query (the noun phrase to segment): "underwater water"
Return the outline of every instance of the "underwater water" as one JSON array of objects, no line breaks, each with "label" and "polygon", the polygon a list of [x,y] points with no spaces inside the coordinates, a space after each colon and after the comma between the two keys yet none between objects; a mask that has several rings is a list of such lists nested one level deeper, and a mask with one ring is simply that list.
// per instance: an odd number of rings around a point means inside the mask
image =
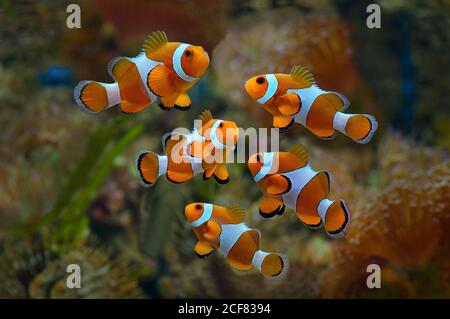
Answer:
[{"label": "underwater water", "polygon": [[[450,298],[450,77],[448,55],[450,48],[450,6],[448,1],[348,1],[344,0],[242,1],[175,0],[171,1],[79,1],[81,26],[70,28],[70,1],[6,1],[0,3],[0,298]],[[233,121],[241,128],[272,128],[272,116],[245,93],[244,82],[256,74],[287,73],[297,64],[309,68],[320,88],[341,93],[351,102],[348,112],[373,114],[378,120],[378,128],[369,144],[359,144],[339,133],[333,141],[318,138],[299,123],[280,135],[280,150],[288,150],[297,143],[307,147],[312,168],[331,172],[331,198],[344,199],[352,215],[345,238],[331,239],[324,230],[304,227],[292,209],[286,208],[284,215],[266,219],[259,215],[259,202],[262,196],[245,163],[228,164],[229,183],[223,184],[197,176],[179,185],[162,178],[150,189],[140,185],[134,157],[141,149],[162,153],[161,136],[178,127],[192,128],[192,123],[207,108],[215,118]],[[119,56],[135,57],[140,51],[147,36],[156,30],[165,31],[169,40],[201,45],[208,53],[211,63],[199,82],[189,90],[192,109],[163,111],[156,102],[138,113],[124,114],[115,106],[98,114],[84,113],[73,99],[74,86],[83,79],[112,83],[107,67],[109,60]],[[199,259],[193,251],[197,240],[183,211],[187,204],[200,201],[222,205],[237,204],[246,210],[246,224],[262,232],[261,247],[284,254],[290,263],[285,275],[277,280],[269,280],[256,270],[235,271],[219,252]],[[74,264],[82,268],[82,289],[68,289],[66,266]],[[380,10],[380,28],[369,28],[367,7],[375,2]],[[381,288],[368,288],[369,265],[380,266]]]}]

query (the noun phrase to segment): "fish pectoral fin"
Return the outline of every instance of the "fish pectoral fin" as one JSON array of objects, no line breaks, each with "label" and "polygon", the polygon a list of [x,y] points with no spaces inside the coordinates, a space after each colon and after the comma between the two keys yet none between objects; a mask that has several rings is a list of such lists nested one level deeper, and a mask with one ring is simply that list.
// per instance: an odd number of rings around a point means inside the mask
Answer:
[{"label": "fish pectoral fin", "polygon": [[292,116],[298,113],[300,109],[301,105],[299,96],[297,94],[291,93],[287,93],[279,97],[278,108],[278,109],[282,114],[283,115],[288,116]]},{"label": "fish pectoral fin", "polygon": [[203,178],[204,180],[208,180],[213,174],[215,169],[216,169],[217,165],[215,164],[208,166],[205,170],[203,174]]},{"label": "fish pectoral fin", "polygon": [[183,109],[187,109],[191,107],[191,100],[188,94],[186,93],[180,93],[175,102],[175,105]]},{"label": "fish pectoral fin", "polygon": [[220,235],[222,231],[222,228],[219,223],[215,222],[216,221],[209,220],[207,223],[205,232],[203,234],[206,239],[212,241],[216,240]]},{"label": "fish pectoral fin", "polygon": [[164,107],[169,109],[173,107],[174,107],[176,100],[178,96],[178,93],[176,92],[173,93],[167,96],[161,97],[160,100]]},{"label": "fish pectoral fin", "polygon": [[179,93],[175,88],[172,83],[173,83],[172,79],[173,73],[170,69],[162,65],[158,65],[149,72],[147,80],[147,86],[153,93],[159,97],[167,97],[176,94],[174,98],[174,104]]},{"label": "fish pectoral fin", "polygon": [[214,177],[218,183],[223,184],[224,184],[228,183],[229,179],[229,173],[227,168],[225,164],[218,164],[216,168],[213,173]]},{"label": "fish pectoral fin", "polygon": [[259,206],[259,211],[261,216],[265,218],[270,218],[276,215],[281,215],[284,211],[285,206],[282,201],[274,198],[266,197],[260,201]]},{"label": "fish pectoral fin", "polygon": [[289,191],[291,187],[291,183],[289,179],[284,176],[277,174],[269,176],[266,179],[267,192],[272,195],[281,195],[288,192]]},{"label": "fish pectoral fin", "polygon": [[214,250],[214,247],[208,243],[204,241],[198,241],[194,248],[195,254],[200,258],[204,258],[211,254]]},{"label": "fish pectoral fin", "polygon": [[273,125],[276,129],[277,128],[284,130],[288,129],[293,123],[294,121],[291,117],[283,115],[275,115],[273,119]]}]

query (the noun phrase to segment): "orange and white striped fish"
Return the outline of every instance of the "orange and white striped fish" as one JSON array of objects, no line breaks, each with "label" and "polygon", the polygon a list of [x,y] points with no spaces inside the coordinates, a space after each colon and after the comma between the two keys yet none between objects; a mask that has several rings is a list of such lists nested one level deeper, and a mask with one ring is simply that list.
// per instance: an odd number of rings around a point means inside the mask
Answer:
[{"label": "orange and white striped fish", "polygon": [[234,268],[240,270],[249,270],[253,267],[257,268],[261,273],[268,277],[277,277],[285,273],[287,269],[287,263],[285,257],[277,253],[265,252],[260,249],[260,235],[259,231],[248,227],[244,222],[245,218],[245,213],[243,209],[236,205],[232,205],[228,207],[224,207],[207,203],[202,203],[199,202],[190,204],[185,207],[185,214],[193,229],[198,241],[194,249],[197,256],[201,258],[208,256],[217,248],[226,257],[229,264]]},{"label": "orange and white striped fish", "polygon": [[125,113],[135,113],[141,111],[152,103],[159,101],[161,108],[168,110],[174,107],[183,110],[188,110],[192,104],[187,91],[196,84],[209,66],[209,57],[202,47],[178,42],[169,42],[165,33],[158,31],[149,36],[144,45],[143,51],[136,58],[119,57],[112,60],[108,66],[108,72],[116,82],[112,83],[104,83],[93,81],[82,81],[74,88],[74,98],[80,108],[91,113],[97,113],[120,103],[120,110]]},{"label": "orange and white striped fish", "polygon": [[248,161],[248,167],[255,181],[263,192],[264,196],[259,205],[260,213],[264,218],[270,218],[276,215],[280,215],[284,212],[285,206],[295,210],[299,219],[307,226],[311,228],[320,228],[324,222],[325,229],[329,236],[335,238],[343,237],[347,230],[350,219],[350,213],[343,200],[331,200],[327,199],[330,189],[330,174],[325,171],[315,171],[309,164],[308,154],[304,146],[296,145],[288,152],[270,152],[253,154]]},{"label": "orange and white striped fish", "polygon": [[326,139],[334,138],[336,130],[346,135],[356,142],[363,144],[370,142],[377,127],[377,121],[372,115],[362,114],[350,114],[344,113],[350,103],[341,93],[323,90],[317,86],[311,73],[303,67],[294,66],[290,74],[267,74],[254,76],[246,82],[245,88],[250,97],[255,100],[273,115],[273,126],[283,131],[287,130],[296,122],[302,124],[316,136]]},{"label": "orange and white striped fish", "polygon": [[228,155],[233,151],[238,141],[239,131],[237,126],[234,122],[212,118],[210,111],[204,111],[200,116],[202,126],[193,130],[191,134],[184,135],[174,132],[164,135],[162,141],[165,155],[159,155],[150,151],[142,151],[137,156],[136,164],[139,175],[144,186],[152,186],[161,175],[165,174],[168,180],[174,183],[183,183],[199,173],[203,173],[203,179],[206,180],[213,176],[218,183],[224,184],[229,181],[229,173],[225,163]]}]

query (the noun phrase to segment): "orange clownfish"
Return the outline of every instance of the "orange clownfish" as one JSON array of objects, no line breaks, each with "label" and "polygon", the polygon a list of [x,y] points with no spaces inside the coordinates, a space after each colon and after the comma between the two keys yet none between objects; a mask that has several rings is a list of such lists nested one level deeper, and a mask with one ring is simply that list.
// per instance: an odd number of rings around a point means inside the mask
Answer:
[{"label": "orange clownfish", "polygon": [[198,257],[202,258],[211,254],[215,249],[219,249],[233,268],[240,270],[249,270],[253,267],[257,268],[263,274],[268,277],[277,277],[285,273],[287,269],[287,263],[285,258],[281,254],[267,252],[260,250],[260,235],[259,231],[248,227],[244,222],[245,218],[245,213],[243,209],[236,205],[232,205],[228,207],[223,207],[207,203],[193,203],[185,206],[185,214],[193,229],[198,241],[194,249]]},{"label": "orange clownfish", "polygon": [[200,116],[202,124],[201,128],[196,128],[189,134],[185,135],[174,132],[164,135],[162,141],[164,149],[165,155],[159,155],[153,152],[147,151],[143,151],[138,154],[136,164],[139,175],[144,186],[152,186],[161,175],[165,174],[168,180],[174,183],[182,183],[190,179],[195,175],[203,172],[203,179],[207,180],[213,175],[217,182],[223,184],[228,182],[229,178],[229,174],[225,162],[229,153],[233,151],[237,143],[238,139],[239,131],[237,126],[234,122],[217,119],[213,119],[210,111],[204,111]]},{"label": "orange clownfish", "polygon": [[296,211],[299,219],[307,226],[313,228],[319,228],[324,223],[326,231],[330,237],[337,238],[344,236],[349,225],[350,213],[343,200],[332,201],[326,198],[330,190],[330,174],[325,171],[314,171],[308,163],[308,153],[304,147],[297,145],[288,152],[273,152],[252,154],[248,162],[248,167],[255,181],[262,190],[264,197],[259,204],[260,214],[264,217],[269,218],[283,213],[286,206]]},{"label": "orange clownfish", "polygon": [[255,100],[273,115],[273,126],[283,131],[287,130],[296,122],[302,124],[316,136],[326,139],[334,138],[336,130],[348,136],[358,143],[364,144],[369,142],[377,128],[377,121],[372,115],[362,114],[351,114],[343,113],[349,106],[349,101],[340,93],[323,90],[317,86],[311,73],[303,67],[295,66],[289,74],[272,74],[258,75],[251,78],[245,83],[245,88],[250,97]]},{"label": "orange clownfish", "polygon": [[125,113],[137,113],[153,103],[159,101],[162,108],[167,110],[173,107],[183,110],[188,110],[192,104],[187,92],[196,83],[206,70],[209,64],[209,57],[207,53],[202,47],[178,42],[169,42],[165,33],[158,31],[149,36],[144,45],[143,52],[134,58],[122,57],[115,58],[109,63],[108,72],[116,82],[112,83],[102,83],[94,81],[82,81],[74,88],[74,99],[82,109],[91,113],[97,113],[120,103],[120,110]]}]

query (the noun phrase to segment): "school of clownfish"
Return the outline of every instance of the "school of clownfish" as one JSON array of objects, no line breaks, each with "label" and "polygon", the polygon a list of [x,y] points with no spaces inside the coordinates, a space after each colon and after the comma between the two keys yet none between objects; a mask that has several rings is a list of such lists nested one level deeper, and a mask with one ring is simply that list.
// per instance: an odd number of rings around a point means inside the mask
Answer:
[{"label": "school of clownfish", "polygon": [[[165,33],[158,31],[149,36],[141,53],[136,58],[120,57],[112,60],[107,68],[115,83],[102,83],[94,81],[82,81],[74,88],[74,99],[81,108],[90,113],[97,113],[118,104],[123,113],[137,113],[157,101],[163,110],[177,109],[190,110],[191,102],[188,92],[206,71],[210,61],[207,52],[200,46],[177,42],[169,42]],[[302,145],[296,145],[287,152],[270,152],[253,154],[248,161],[248,169],[264,195],[259,205],[260,214],[267,219],[282,214],[287,206],[297,212],[299,220],[312,229],[324,226],[329,237],[338,238],[345,236],[350,220],[350,213],[343,200],[331,200],[327,198],[330,191],[330,174],[325,171],[316,171],[310,165],[307,151]],[[330,139],[339,131],[358,143],[368,143],[377,129],[376,119],[372,115],[344,113],[350,103],[340,93],[322,90],[315,82],[313,76],[306,68],[294,66],[290,74],[268,74],[256,75],[245,82],[245,89],[248,95],[273,115],[273,126],[285,132],[297,121],[319,138]],[[182,183],[202,172],[204,181],[212,177],[220,184],[229,182],[229,174],[224,160],[237,144],[239,132],[235,122],[213,118],[209,110],[200,114],[201,125],[188,134],[172,132],[162,136],[164,156],[150,151],[143,151],[137,154],[136,165],[142,184],[148,187],[154,185],[163,174],[172,183]],[[198,257],[206,257],[218,248],[233,268],[240,270],[248,270],[254,267],[267,277],[278,277],[287,271],[287,261],[283,255],[260,250],[260,231],[248,227],[245,222],[245,210],[236,205],[224,207],[208,203],[189,203],[185,208],[185,214],[198,240],[194,249]]]}]

